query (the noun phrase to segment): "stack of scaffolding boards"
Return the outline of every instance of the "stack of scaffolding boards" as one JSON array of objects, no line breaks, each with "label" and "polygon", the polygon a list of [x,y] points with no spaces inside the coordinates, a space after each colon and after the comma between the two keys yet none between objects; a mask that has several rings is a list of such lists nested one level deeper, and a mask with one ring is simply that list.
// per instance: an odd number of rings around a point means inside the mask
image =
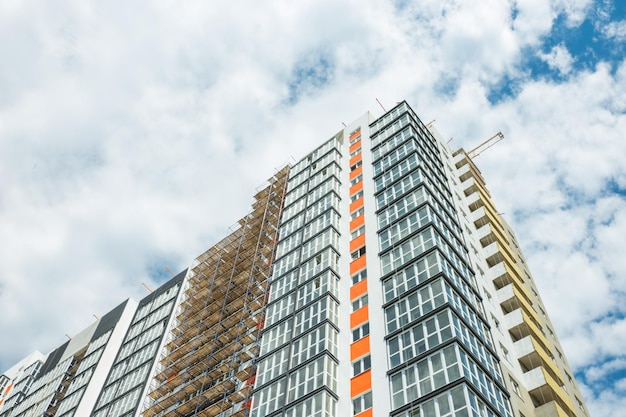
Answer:
[{"label": "stack of scaffolding boards", "polygon": [[165,349],[170,353],[161,360],[162,370],[156,377],[157,383],[150,395],[154,403],[142,414],[147,417],[194,416],[216,416],[229,409],[232,416],[244,416],[248,414],[257,357],[260,350],[258,336],[263,323],[268,284],[289,168],[285,167],[269,180],[269,185],[258,191],[250,213],[238,222],[239,227],[217,244],[198,257],[195,266],[190,270],[189,284],[184,296],[171,339]]}]

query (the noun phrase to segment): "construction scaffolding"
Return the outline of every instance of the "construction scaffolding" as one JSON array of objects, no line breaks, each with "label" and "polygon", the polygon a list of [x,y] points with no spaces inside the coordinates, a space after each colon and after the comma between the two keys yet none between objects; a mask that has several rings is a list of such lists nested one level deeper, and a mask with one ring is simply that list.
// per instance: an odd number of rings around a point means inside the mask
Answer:
[{"label": "construction scaffolding", "polygon": [[165,347],[167,353],[161,360],[158,372],[150,390],[149,403],[143,413],[143,417],[220,416],[249,416],[252,390],[256,368],[256,359],[260,351],[259,336],[263,324],[268,287],[279,223],[287,182],[289,167],[285,167],[271,178],[268,185],[257,192],[250,213],[239,221],[236,230],[197,258],[189,272],[188,281],[169,340]]}]

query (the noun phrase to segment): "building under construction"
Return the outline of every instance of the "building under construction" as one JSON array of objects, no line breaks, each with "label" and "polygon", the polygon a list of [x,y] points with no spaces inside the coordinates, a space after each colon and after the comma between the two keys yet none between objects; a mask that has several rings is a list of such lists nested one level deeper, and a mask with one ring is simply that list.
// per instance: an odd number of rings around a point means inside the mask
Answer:
[{"label": "building under construction", "polygon": [[473,158],[504,138],[500,132],[467,153],[461,149],[453,151],[431,123],[425,125],[404,101],[378,118],[367,113],[322,142],[319,147],[294,164],[279,171],[255,194],[251,212],[240,220],[226,237],[195,259],[192,265],[138,302],[128,300],[51,354],[29,356],[0,377],[0,417],[189,417],[193,416],[316,417],[588,417],[588,412],[513,231],[497,211]]},{"label": "building under construction", "polygon": [[153,417],[247,415],[250,407],[250,396],[255,374],[255,360],[259,353],[259,334],[262,327],[269,280],[286,184],[288,168],[284,168],[275,175],[268,186],[256,194],[252,212],[239,221],[239,227],[216,245],[198,257],[190,269],[175,320],[162,351],[154,380],[149,389],[149,405],[142,415]]}]

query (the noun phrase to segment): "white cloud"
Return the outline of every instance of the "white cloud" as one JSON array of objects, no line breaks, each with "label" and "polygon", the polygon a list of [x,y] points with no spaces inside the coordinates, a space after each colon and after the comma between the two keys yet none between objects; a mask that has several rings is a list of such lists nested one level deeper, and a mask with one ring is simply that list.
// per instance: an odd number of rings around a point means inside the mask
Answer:
[{"label": "white cloud", "polygon": [[[436,118],[438,129],[458,146],[472,147],[501,129],[507,138],[476,159],[498,206],[518,234],[568,356],[577,369],[601,366],[595,360],[617,358],[625,336],[623,321],[609,318],[624,305],[622,237],[626,234],[626,200],[607,186],[610,181],[626,185],[626,144],[620,134],[626,130],[626,63],[613,72],[605,64],[577,73],[570,71],[575,58],[560,44],[542,58],[568,78],[558,82],[531,80],[518,67],[528,48],[536,55],[559,13],[566,13],[570,26],[577,26],[588,11],[589,2],[549,2],[533,0],[473,2],[442,2],[432,0],[394,8],[387,2],[326,1],[322,2],[245,2],[237,7],[201,2],[92,3],[67,1],[63,3],[3,2],[0,6],[0,48],[3,52],[0,82],[0,236],[6,237],[0,256],[0,334],[11,336],[12,344],[0,343],[0,368],[5,368],[33,349],[51,349],[88,324],[93,314],[101,315],[129,296],[139,298],[145,293],[139,282],[153,284],[164,264],[178,271],[225,233],[227,226],[245,213],[255,187],[291,157],[298,158],[367,110],[380,114],[375,97],[387,106],[406,98],[426,122]],[[289,85],[297,78],[296,70],[322,56],[333,72],[319,88],[303,89],[295,104],[288,103]],[[495,105],[488,102],[488,88],[507,76],[522,78],[519,95]],[[596,393],[586,392],[594,416],[608,416],[621,403],[616,393]],[[569,310],[562,309],[562,299],[569,299]],[[615,22],[614,38],[620,33]]]},{"label": "white cloud", "polygon": [[612,373],[626,369],[626,359],[618,359],[609,361],[598,366],[591,367],[584,372],[588,381],[593,383],[598,382],[607,377],[607,375]]},{"label": "white cloud", "polygon": [[585,20],[591,8],[595,6],[593,0],[556,0],[553,7],[559,12],[564,13],[566,17],[566,22],[569,27],[577,27]]},{"label": "white cloud", "polygon": [[602,30],[604,35],[608,38],[610,38],[620,42],[623,42],[626,38],[626,19],[618,22],[611,22],[604,26]]},{"label": "white cloud", "polygon": [[550,68],[558,70],[561,75],[569,74],[572,70],[574,59],[567,49],[562,43],[558,45],[553,47],[549,53],[540,53],[539,56],[542,60],[546,62]]}]

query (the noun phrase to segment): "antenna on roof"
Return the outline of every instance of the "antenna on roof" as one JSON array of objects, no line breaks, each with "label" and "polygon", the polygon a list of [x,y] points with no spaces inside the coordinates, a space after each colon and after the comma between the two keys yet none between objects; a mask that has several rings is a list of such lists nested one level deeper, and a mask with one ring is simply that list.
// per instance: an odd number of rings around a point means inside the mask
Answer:
[{"label": "antenna on roof", "polygon": [[504,139],[504,134],[500,131],[499,131],[488,139],[484,141],[480,144],[466,153],[467,157],[471,159],[475,158],[483,152],[497,143]]},{"label": "antenna on roof", "polygon": [[375,98],[377,102],[386,114],[386,112],[387,112],[383,105],[381,103],[378,98]]},{"label": "antenna on roof", "polygon": [[141,285],[148,290],[148,292],[152,293],[154,291],[143,282],[141,282]]}]

